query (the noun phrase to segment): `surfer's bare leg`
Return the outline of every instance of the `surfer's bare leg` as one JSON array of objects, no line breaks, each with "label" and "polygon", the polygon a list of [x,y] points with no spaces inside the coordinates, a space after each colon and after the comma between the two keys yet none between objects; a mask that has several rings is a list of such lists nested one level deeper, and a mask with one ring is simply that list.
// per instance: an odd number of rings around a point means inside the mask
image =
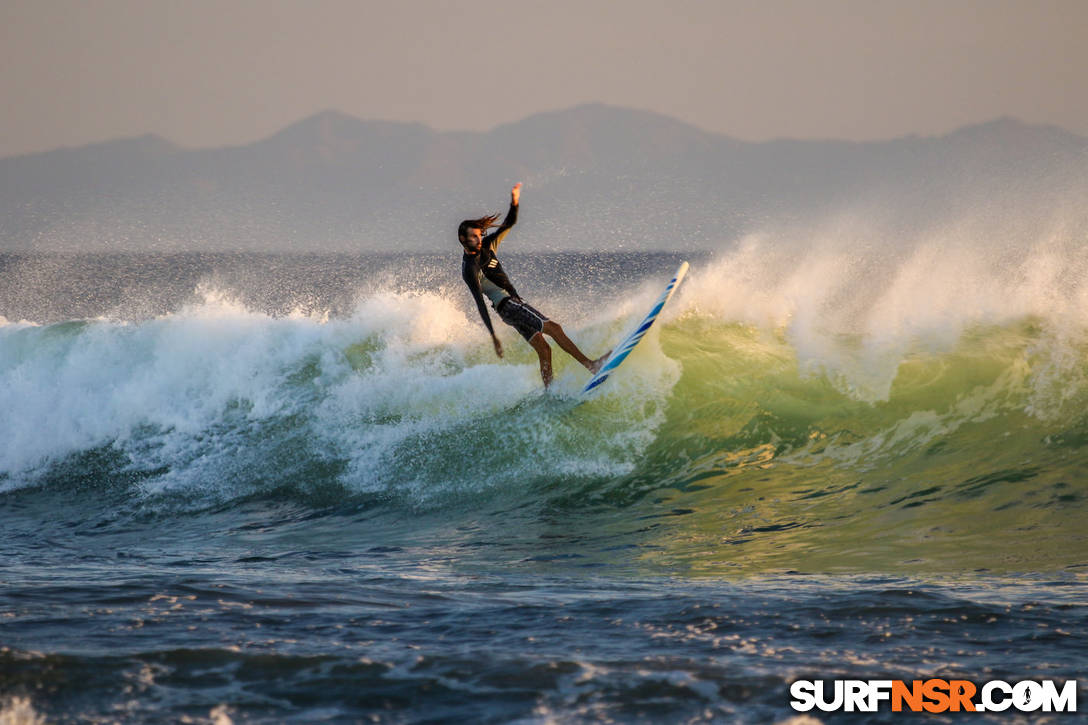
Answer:
[{"label": "surfer's bare leg", "polygon": [[591,360],[585,356],[572,340],[567,336],[560,325],[552,320],[549,320],[543,323],[542,332],[552,337],[559,345],[562,349],[573,357],[588,370],[594,374],[609,353],[596,360]]},{"label": "surfer's bare leg", "polygon": [[536,350],[539,358],[541,376],[546,389],[553,380],[552,363],[551,361],[552,355],[550,346],[542,334],[536,333],[529,341],[530,345]]}]

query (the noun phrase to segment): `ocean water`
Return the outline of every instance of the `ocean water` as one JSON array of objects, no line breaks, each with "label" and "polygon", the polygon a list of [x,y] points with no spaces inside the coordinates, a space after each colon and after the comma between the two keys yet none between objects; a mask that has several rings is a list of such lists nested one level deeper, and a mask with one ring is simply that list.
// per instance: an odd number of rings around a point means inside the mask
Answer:
[{"label": "ocean water", "polygon": [[[508,355],[497,360],[460,277],[457,256],[165,255],[0,255],[0,722],[394,722],[564,723],[575,722],[911,722],[909,714],[795,714],[788,687],[795,679],[1077,679],[1088,661],[1088,257],[1078,236],[1001,245],[923,241],[889,248],[749,236],[711,254],[506,255],[503,262],[525,298],[560,322],[588,355],[601,354],[641,317],[683,257],[693,269],[653,331],[590,403],[574,405],[588,374],[557,349],[557,383],[543,393],[532,350],[496,319]],[[1007,713],[915,717],[917,721],[1039,722],[1040,715]]]}]

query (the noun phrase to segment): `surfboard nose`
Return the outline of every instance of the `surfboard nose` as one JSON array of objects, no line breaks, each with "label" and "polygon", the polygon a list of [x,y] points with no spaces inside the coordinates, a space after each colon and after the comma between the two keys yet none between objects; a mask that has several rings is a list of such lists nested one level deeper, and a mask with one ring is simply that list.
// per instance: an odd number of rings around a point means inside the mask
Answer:
[{"label": "surfboard nose", "polygon": [[612,352],[582,390],[583,398],[592,391],[598,388],[623,361],[647,333],[674,292],[688,271],[689,265],[687,261],[683,261],[649,312],[634,330],[625,337],[621,343],[614,348]]}]

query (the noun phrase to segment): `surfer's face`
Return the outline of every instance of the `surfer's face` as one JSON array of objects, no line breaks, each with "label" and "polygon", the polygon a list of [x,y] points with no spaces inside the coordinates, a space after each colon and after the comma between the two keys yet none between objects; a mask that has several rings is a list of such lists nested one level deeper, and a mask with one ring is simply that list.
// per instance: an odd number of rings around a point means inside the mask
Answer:
[{"label": "surfer's face", "polygon": [[481,246],[482,240],[482,230],[475,228],[469,228],[464,236],[461,237],[461,243],[466,250],[473,253],[478,252]]}]

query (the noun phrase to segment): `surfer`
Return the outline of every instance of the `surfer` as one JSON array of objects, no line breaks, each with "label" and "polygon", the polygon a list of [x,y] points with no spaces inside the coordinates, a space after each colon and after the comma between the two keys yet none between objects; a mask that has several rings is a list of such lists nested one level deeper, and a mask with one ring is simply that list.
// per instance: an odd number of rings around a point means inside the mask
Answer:
[{"label": "surfer", "polygon": [[542,380],[546,389],[552,381],[551,348],[544,335],[552,337],[560,347],[592,373],[597,372],[609,353],[593,361],[586,357],[558,324],[521,299],[495,255],[495,251],[517,220],[521,183],[512,188],[510,206],[506,217],[494,232],[487,233],[490,228],[496,226],[498,214],[462,221],[458,229],[458,238],[464,250],[462,261],[462,277],[472,293],[481,317],[491,336],[496,354],[502,358],[503,348],[495,333],[484,300],[485,295],[502,320],[516,329],[528,342],[538,354]]}]

